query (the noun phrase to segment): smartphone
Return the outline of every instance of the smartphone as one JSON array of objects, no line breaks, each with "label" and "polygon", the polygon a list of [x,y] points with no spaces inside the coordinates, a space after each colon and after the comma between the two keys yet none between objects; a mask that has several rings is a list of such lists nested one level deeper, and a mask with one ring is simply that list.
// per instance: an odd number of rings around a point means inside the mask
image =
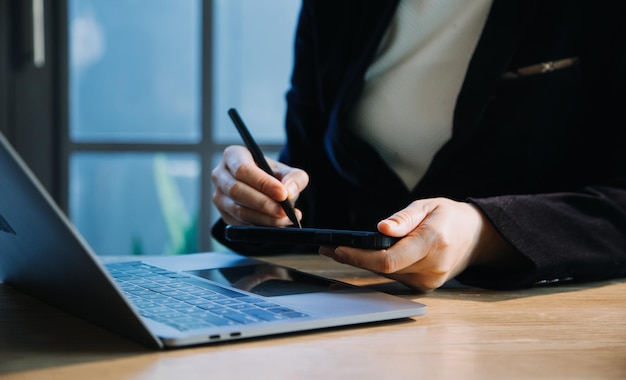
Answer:
[{"label": "smartphone", "polygon": [[331,229],[307,228],[283,227],[249,226],[227,225],[225,231],[225,238],[230,241],[234,242],[255,243],[298,244],[323,245],[336,246],[347,246],[365,249],[385,249],[391,247],[399,238],[384,235],[378,232],[368,231],[343,230]]}]

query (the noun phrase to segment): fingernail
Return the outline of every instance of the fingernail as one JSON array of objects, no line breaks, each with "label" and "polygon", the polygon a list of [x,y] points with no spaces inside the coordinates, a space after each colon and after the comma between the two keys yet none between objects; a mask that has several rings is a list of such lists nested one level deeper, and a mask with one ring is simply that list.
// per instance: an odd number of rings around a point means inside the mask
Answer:
[{"label": "fingernail", "polygon": [[381,223],[387,224],[387,226],[391,227],[398,226],[398,222],[396,220],[392,219],[386,219],[381,221]]},{"label": "fingernail", "polygon": [[343,262],[341,258],[337,256],[337,247],[331,246],[320,246],[318,252],[321,255],[332,259],[340,263],[344,263]]},{"label": "fingernail", "polygon": [[330,257],[332,254],[333,250],[331,247],[325,246],[320,246],[318,250],[318,253],[323,256]]},{"label": "fingernail", "polygon": [[296,197],[298,193],[298,188],[296,184],[292,182],[287,185],[288,197],[289,198],[291,199]]},{"label": "fingernail", "polygon": [[340,263],[346,263],[344,258],[344,254],[342,250],[339,248],[335,248],[333,251],[333,256],[334,260]]}]

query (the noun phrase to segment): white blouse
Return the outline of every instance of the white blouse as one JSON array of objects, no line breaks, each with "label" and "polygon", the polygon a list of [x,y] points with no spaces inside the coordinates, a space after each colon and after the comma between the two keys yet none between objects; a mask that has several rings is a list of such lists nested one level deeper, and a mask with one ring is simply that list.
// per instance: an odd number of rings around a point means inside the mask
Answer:
[{"label": "white blouse", "polygon": [[412,189],[423,176],[436,152],[450,139],[452,127],[452,119],[456,101],[470,60],[485,23],[492,0],[401,0],[393,20],[382,41],[376,58],[367,71],[363,93],[355,109],[351,125],[355,133],[371,144],[402,180],[408,189]]}]

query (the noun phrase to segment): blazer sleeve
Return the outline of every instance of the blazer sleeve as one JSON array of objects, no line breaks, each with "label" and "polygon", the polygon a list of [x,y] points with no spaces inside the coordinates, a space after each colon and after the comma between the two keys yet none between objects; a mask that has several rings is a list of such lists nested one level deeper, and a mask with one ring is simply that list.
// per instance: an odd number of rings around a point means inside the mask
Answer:
[{"label": "blazer sleeve", "polygon": [[582,282],[601,280],[626,276],[626,176],[609,185],[587,187],[578,192],[531,195],[512,195],[469,200],[480,208],[505,239],[527,258],[531,264],[524,270],[507,272],[490,268],[470,267],[457,279],[466,284],[488,288],[522,288],[536,285],[558,283],[569,281]]},{"label": "blazer sleeve", "polygon": [[520,194],[468,199],[480,208],[506,240],[528,259],[531,265],[523,271],[503,272],[487,268],[470,267],[459,276],[459,280],[468,284],[492,288],[515,288],[568,281],[595,281],[626,276],[626,117],[623,108],[626,103],[626,30],[618,20],[626,16],[625,5],[616,3],[611,11],[596,6],[588,12],[589,28],[582,34],[593,41],[586,41],[589,47],[582,50],[581,68],[586,82],[585,106],[591,110],[584,121],[588,146],[595,149],[579,149],[580,165],[594,165],[580,172],[599,173],[596,178],[586,178],[578,190],[532,194]]}]

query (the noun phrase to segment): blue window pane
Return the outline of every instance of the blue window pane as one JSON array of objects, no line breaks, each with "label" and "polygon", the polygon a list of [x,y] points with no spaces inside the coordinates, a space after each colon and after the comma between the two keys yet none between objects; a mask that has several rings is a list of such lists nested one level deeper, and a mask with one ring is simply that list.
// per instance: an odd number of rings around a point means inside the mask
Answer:
[{"label": "blue window pane", "polygon": [[213,88],[214,105],[213,122],[214,141],[225,143],[240,140],[226,113],[227,109],[233,107],[237,108],[259,142],[269,142],[282,141],[284,134],[285,94],[288,87],[291,72],[295,27],[300,5],[300,1],[286,0],[215,0],[213,11],[213,55],[214,59]]},{"label": "blue window pane", "polygon": [[77,153],[72,156],[70,162],[70,218],[89,243],[99,255],[124,255],[133,254],[142,255],[179,254],[197,251],[197,234],[200,164],[198,157],[193,154],[105,153]]},{"label": "blue window pane", "polygon": [[70,45],[70,66],[69,71],[70,93],[70,136],[74,141],[117,142],[137,141],[144,142],[195,142],[200,140],[201,105],[201,0],[69,0]]}]

